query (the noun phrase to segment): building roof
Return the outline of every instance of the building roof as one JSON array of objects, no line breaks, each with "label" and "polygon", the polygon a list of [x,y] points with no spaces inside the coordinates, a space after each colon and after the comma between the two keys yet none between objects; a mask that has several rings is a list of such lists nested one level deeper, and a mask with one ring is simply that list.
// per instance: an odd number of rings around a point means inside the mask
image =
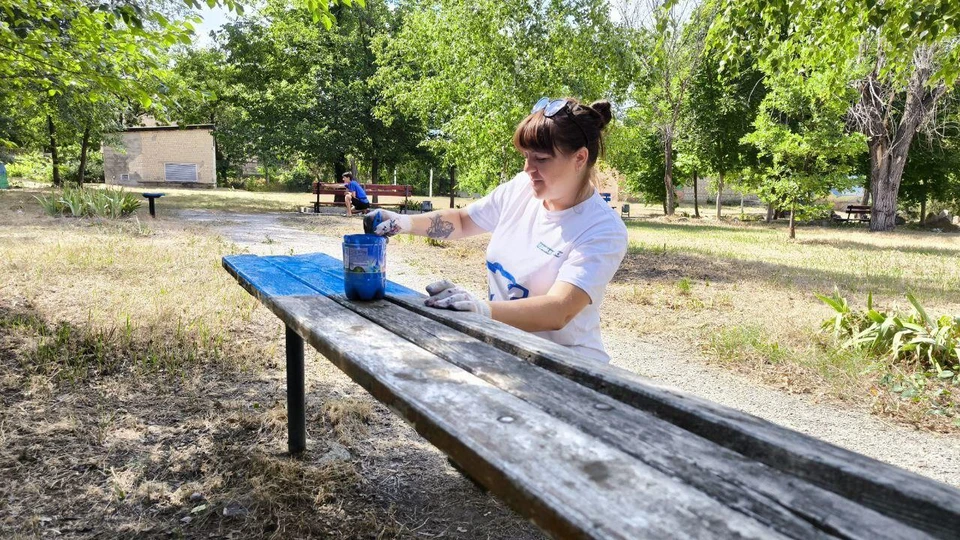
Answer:
[{"label": "building roof", "polygon": [[195,129],[199,129],[214,130],[214,124],[191,124],[193,125],[173,126],[140,126],[124,128],[123,132],[154,131],[171,131]]}]

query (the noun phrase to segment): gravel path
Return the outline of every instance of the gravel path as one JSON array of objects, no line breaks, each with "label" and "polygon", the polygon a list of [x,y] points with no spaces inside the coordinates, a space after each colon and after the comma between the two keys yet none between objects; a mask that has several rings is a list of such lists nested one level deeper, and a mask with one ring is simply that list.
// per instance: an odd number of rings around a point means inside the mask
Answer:
[{"label": "gravel path", "polygon": [[[960,487],[960,437],[922,431],[886,422],[864,410],[850,410],[829,404],[813,403],[806,396],[789,394],[763,386],[744,377],[707,364],[704,360],[688,353],[682,354],[626,336],[616,336],[608,331],[603,337],[614,364],[649,378],[657,383],[735,408],[848,449],[955,486]],[[341,250],[340,238],[307,232],[281,223],[281,214],[240,215],[205,211],[181,211],[178,216],[186,221],[207,223],[223,236],[254,253],[263,255],[319,252],[339,257]],[[390,280],[421,291],[431,278],[420,274],[403,260],[390,259]]]}]

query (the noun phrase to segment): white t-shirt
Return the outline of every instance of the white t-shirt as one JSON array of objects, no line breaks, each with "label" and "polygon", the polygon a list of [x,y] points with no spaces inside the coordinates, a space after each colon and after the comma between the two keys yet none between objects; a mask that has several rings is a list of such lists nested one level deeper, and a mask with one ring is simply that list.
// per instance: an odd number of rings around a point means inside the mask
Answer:
[{"label": "white t-shirt", "polygon": [[561,330],[540,332],[536,334],[591,358],[604,362],[610,361],[601,341],[599,308],[607,285],[619,267],[627,248],[627,230],[621,219],[595,191],[592,197],[574,207],[560,211],[550,211],[535,197],[529,176],[521,172],[511,181],[501,185],[488,195],[467,207],[468,214],[479,227],[493,233],[487,252],[489,299],[493,301],[518,299],[546,294],[557,280],[573,284],[587,293],[592,301]]}]

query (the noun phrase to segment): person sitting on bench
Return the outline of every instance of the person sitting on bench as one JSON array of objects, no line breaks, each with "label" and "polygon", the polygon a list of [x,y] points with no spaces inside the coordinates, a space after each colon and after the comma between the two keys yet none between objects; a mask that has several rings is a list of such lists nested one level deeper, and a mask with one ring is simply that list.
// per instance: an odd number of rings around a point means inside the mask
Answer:
[{"label": "person sitting on bench", "polygon": [[488,295],[476,296],[445,279],[429,285],[426,306],[478,313],[561,344],[589,359],[607,363],[610,359],[601,341],[600,307],[607,284],[611,281],[628,249],[627,229],[621,218],[611,211],[597,189],[595,165],[602,148],[603,128],[611,121],[611,104],[605,100],[588,105],[572,98],[556,99],[542,98],[516,129],[512,142],[524,159],[524,169],[511,181],[500,185],[490,194],[463,209],[450,209],[412,216],[377,210],[366,214],[364,231],[386,237],[402,233],[451,240],[492,232],[486,255]]},{"label": "person sitting on bench", "polygon": [[352,174],[350,171],[343,173],[342,178],[346,192],[345,196],[346,216],[353,216],[353,209],[361,211],[368,209],[370,205],[369,201],[365,192],[361,185],[353,178]]}]

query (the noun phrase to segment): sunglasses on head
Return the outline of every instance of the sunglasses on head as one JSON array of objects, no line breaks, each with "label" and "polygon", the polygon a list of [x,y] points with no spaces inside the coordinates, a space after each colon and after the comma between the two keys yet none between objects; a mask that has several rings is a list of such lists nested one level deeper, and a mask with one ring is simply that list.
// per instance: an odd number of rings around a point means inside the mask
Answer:
[{"label": "sunglasses on head", "polygon": [[571,101],[566,99],[560,99],[552,100],[547,97],[541,97],[532,108],[531,115],[542,110],[546,118],[551,118],[561,111],[565,112],[582,133],[585,147],[589,147],[589,139],[585,131],[581,125],[577,120],[572,110]]}]

